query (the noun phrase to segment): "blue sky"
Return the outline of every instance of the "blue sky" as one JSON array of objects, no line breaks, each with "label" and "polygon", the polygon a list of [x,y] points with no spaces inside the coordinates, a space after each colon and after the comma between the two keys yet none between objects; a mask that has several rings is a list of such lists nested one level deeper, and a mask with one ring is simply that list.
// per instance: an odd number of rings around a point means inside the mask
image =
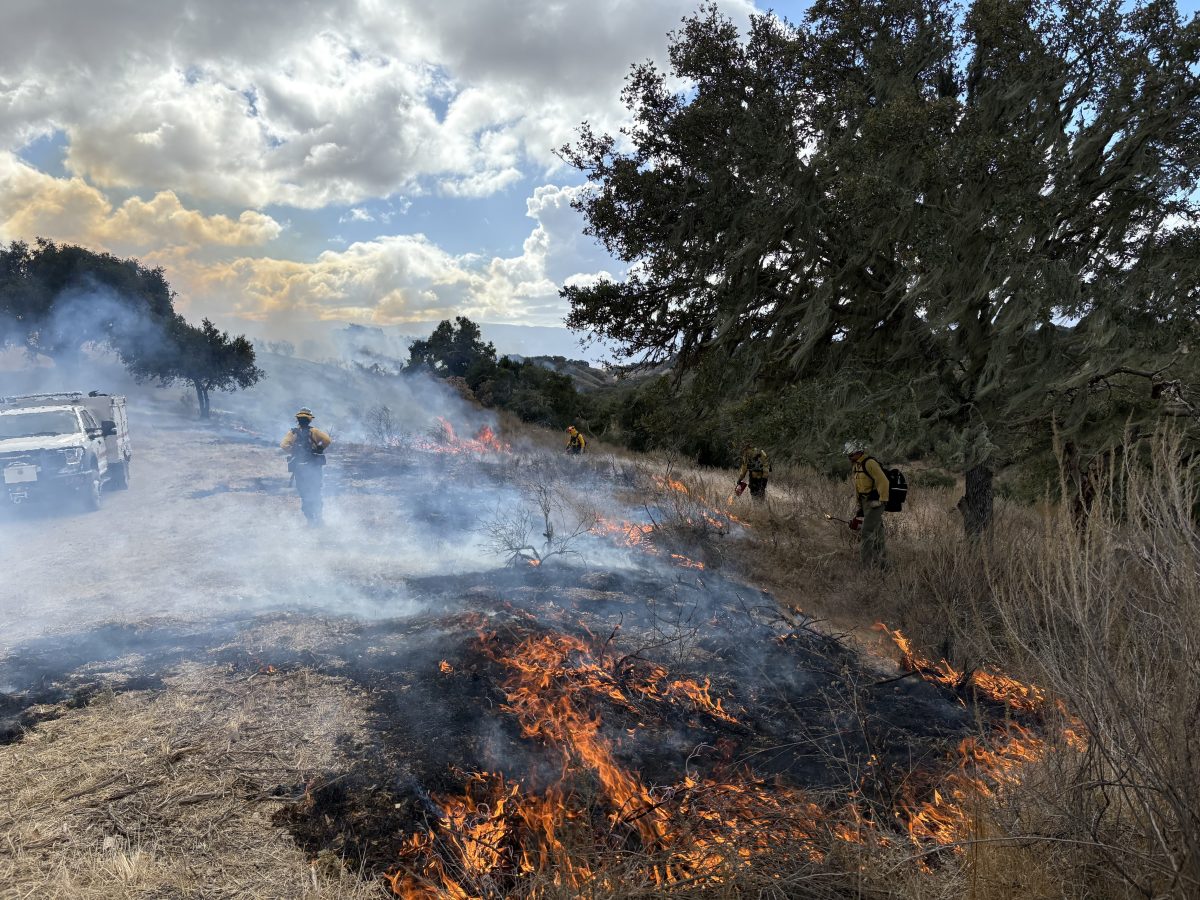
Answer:
[{"label": "blue sky", "polygon": [[[0,35],[0,241],[46,237],[104,249],[164,267],[189,316],[209,315],[225,327],[268,338],[317,339],[348,321],[400,330],[463,312],[481,321],[558,326],[564,313],[559,286],[621,273],[620,266],[581,234],[582,222],[570,207],[581,180],[553,155],[584,119],[609,132],[623,124],[619,88],[631,62],[665,58],[666,33],[697,6],[696,0],[442,0],[437,5],[413,0],[263,0],[249,5],[237,0],[6,0],[6,27]],[[739,23],[768,6],[748,0],[717,0],[723,11]],[[776,14],[798,21],[808,2],[770,3]]]}]

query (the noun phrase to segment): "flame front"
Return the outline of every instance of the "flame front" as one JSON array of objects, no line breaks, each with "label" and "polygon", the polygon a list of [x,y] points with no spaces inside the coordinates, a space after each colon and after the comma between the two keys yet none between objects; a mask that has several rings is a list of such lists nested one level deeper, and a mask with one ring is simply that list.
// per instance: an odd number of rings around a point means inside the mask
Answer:
[{"label": "flame front", "polygon": [[[958,747],[958,769],[945,778],[930,800],[916,802],[913,789],[908,790],[897,816],[903,819],[914,842],[926,840],[945,845],[960,842],[970,837],[973,822],[966,809],[972,799],[994,796],[995,788],[1016,785],[1023,767],[1041,759],[1049,749],[1045,740],[1009,720],[997,735],[991,747],[984,747],[974,738],[965,738]],[[877,622],[875,628],[887,634],[901,652],[901,668],[917,673],[927,680],[957,689],[971,685],[981,694],[1017,713],[1044,714],[1049,699],[1042,688],[993,671],[960,672],[944,659],[935,664],[914,649],[911,642],[902,632]],[[1063,742],[1076,752],[1086,749],[1086,731],[1080,719],[1070,715],[1061,703],[1056,701],[1056,708],[1066,722],[1061,731]]]},{"label": "flame front", "polygon": [[[560,780],[538,791],[491,771],[469,775],[463,795],[436,799],[439,815],[436,827],[408,838],[400,853],[400,867],[386,878],[395,894],[411,898],[478,898],[501,895],[531,886],[521,880],[536,875],[566,889],[618,891],[600,857],[628,851],[636,867],[618,866],[610,871],[637,872],[652,884],[721,884],[735,870],[787,845],[820,862],[834,843],[888,845],[887,824],[858,789],[840,807],[822,808],[797,788],[751,776],[701,778],[688,773],[677,784],[654,787],[620,763],[621,741],[604,734],[597,704],[607,704],[636,719],[671,709],[737,726],[742,712],[714,696],[712,682],[673,677],[664,666],[649,661],[607,657],[579,639],[565,634],[531,635],[507,650],[494,632],[480,636],[480,650],[502,671],[503,710],[513,715],[523,737],[558,755]],[[1011,721],[988,742],[964,737],[953,754],[954,768],[947,776],[920,772],[901,786],[894,801],[894,824],[917,846],[957,846],[973,835],[975,806],[1018,782],[1022,768],[1049,752],[1045,740]],[[1045,701],[1044,692],[996,674],[978,687],[993,692],[1018,712]],[[962,679],[950,666],[930,666],[899,632],[889,632],[914,666],[935,681]]]},{"label": "flame front", "polygon": [[480,428],[472,439],[459,438],[454,427],[446,418],[438,416],[436,420],[438,424],[437,432],[434,438],[419,440],[413,445],[418,449],[426,452],[455,455],[471,455],[476,456],[511,453],[511,445],[500,440],[491,426],[485,425]]},{"label": "flame front", "polygon": [[999,703],[1024,712],[1039,712],[1044,706],[1047,700],[1045,691],[1038,686],[1024,683],[996,672],[974,671],[969,676],[957,670],[944,659],[934,663],[914,650],[910,640],[898,630],[892,630],[882,623],[876,623],[875,628],[884,632],[891,638],[901,652],[901,665],[907,671],[917,672],[927,679],[956,689],[971,684],[982,694]]},{"label": "flame front", "polygon": [[[386,878],[395,894],[410,898],[478,898],[502,880],[538,873],[554,873],[554,883],[580,889],[600,877],[579,855],[581,845],[623,846],[635,838],[641,854],[669,858],[670,863],[648,863],[647,878],[660,885],[697,877],[719,882],[728,865],[743,865],[781,838],[809,841],[823,812],[794,789],[750,779],[722,781],[689,777],[671,788],[651,789],[616,759],[616,746],[601,733],[601,719],[585,707],[591,698],[602,699],[635,714],[641,704],[684,704],[696,712],[734,725],[738,719],[713,695],[711,682],[671,677],[663,666],[642,661],[617,673],[605,667],[584,642],[564,634],[530,637],[510,652],[500,650],[492,634],[481,638],[485,654],[504,669],[505,710],[514,715],[523,736],[559,753],[562,761],[562,781],[538,794],[495,773],[477,773],[469,777],[464,795],[439,799],[440,821],[436,830],[414,835],[401,850],[401,868]],[[594,777],[602,797],[607,831],[597,836],[595,819],[565,787],[569,775]],[[570,831],[573,853],[567,851],[563,837]]]}]

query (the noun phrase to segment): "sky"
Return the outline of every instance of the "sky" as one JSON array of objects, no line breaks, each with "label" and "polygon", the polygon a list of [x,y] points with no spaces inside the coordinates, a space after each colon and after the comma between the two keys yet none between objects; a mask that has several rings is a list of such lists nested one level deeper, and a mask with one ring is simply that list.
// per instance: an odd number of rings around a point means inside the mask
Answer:
[{"label": "sky", "polygon": [[[665,59],[668,32],[698,6],[694,0],[196,0],[4,0],[5,26],[0,35],[0,242],[47,237],[112,252],[164,268],[185,315],[264,338],[301,340],[343,323],[399,327],[461,314],[486,322],[561,326],[565,311],[558,288],[621,271],[620,264],[582,234],[583,220],[570,206],[582,179],[554,155],[584,120],[611,132],[625,120],[618,93],[631,63]],[[718,0],[718,5],[741,25],[755,9],[753,0]],[[771,4],[776,13],[797,20],[806,0]]]},{"label": "sky", "polygon": [[[50,239],[101,249],[164,268],[185,315],[262,338],[301,341],[347,323],[402,328],[462,313],[482,322],[560,326],[566,311],[558,288],[622,273],[621,265],[582,233],[584,222],[571,206],[582,178],[554,155],[584,121],[612,133],[625,121],[619,93],[631,63],[665,59],[668,33],[700,0],[183,0],[3,0],[4,27],[0,34],[0,241]],[[737,24],[768,7],[764,0],[715,0]],[[781,0],[769,6],[777,15],[798,22],[809,0]],[[1181,7],[1194,12],[1200,0],[1184,0]]]}]

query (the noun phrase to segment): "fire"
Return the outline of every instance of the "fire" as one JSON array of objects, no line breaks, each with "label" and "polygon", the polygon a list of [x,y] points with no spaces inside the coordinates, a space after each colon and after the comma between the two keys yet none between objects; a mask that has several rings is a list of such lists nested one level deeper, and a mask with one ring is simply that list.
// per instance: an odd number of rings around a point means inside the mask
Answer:
[{"label": "fire", "polygon": [[[677,479],[654,476],[654,482],[661,490],[674,492],[686,496],[695,504],[694,508],[689,507],[682,519],[682,524],[693,527],[706,526],[723,533],[728,532],[734,524],[748,527],[745,522],[727,511],[717,509],[709,505],[683,483]],[[610,537],[619,544],[653,556],[664,556],[655,544],[653,538],[657,530],[657,525],[612,520],[601,517],[591,529],[594,534]],[[682,554],[672,552],[665,555],[673,564],[687,569],[706,570],[706,564]]]},{"label": "fire", "polygon": [[459,438],[452,424],[443,417],[437,417],[438,431],[434,439],[417,441],[415,445],[418,449],[429,452],[457,455],[461,454],[478,455],[511,453],[511,445],[500,440],[491,426],[485,425],[480,428],[472,439]]},{"label": "fire", "polygon": [[[674,787],[652,788],[618,762],[614,741],[602,734],[600,717],[587,709],[589,697],[600,698],[636,714],[640,703],[685,703],[696,711],[734,724],[737,720],[712,693],[712,683],[670,677],[664,666],[640,661],[614,671],[583,642],[564,634],[530,637],[508,652],[499,648],[494,635],[481,636],[481,648],[504,672],[505,710],[514,715],[523,735],[561,755],[562,781],[537,794],[497,773],[479,772],[469,776],[463,795],[438,799],[439,821],[435,830],[413,835],[401,849],[401,868],[386,877],[394,893],[407,898],[469,898],[502,893],[501,884],[537,872],[554,874],[556,884],[579,889],[597,880],[578,852],[579,846],[618,847],[635,837],[645,854],[665,851],[670,863],[648,864],[647,877],[659,885],[696,879],[719,882],[728,865],[745,865],[783,838],[810,842],[822,828],[823,812],[794,789],[753,779],[699,779],[689,775]],[[598,820],[566,786],[566,778],[586,774],[597,782],[605,816]],[[607,835],[594,832],[599,821],[607,822]],[[610,891],[621,885],[601,884]],[[812,858],[821,858],[814,844]]]},{"label": "fire", "polygon": [[[720,886],[733,872],[785,846],[798,846],[814,861],[823,860],[833,840],[852,845],[887,845],[889,823],[919,846],[957,846],[974,835],[974,806],[1018,783],[1023,768],[1051,751],[1045,739],[1011,721],[987,740],[965,737],[953,753],[954,769],[947,775],[917,774],[898,787],[892,823],[881,821],[857,789],[840,807],[822,807],[794,787],[745,774],[702,777],[688,773],[675,784],[653,786],[621,763],[621,729],[606,734],[598,708],[602,703],[640,721],[657,712],[678,717],[679,710],[736,725],[744,711],[728,708],[711,683],[673,676],[663,665],[642,659],[611,656],[568,634],[536,634],[507,647],[493,632],[480,635],[479,651],[500,669],[504,711],[513,716],[522,736],[558,756],[558,780],[540,788],[492,771],[466,775],[463,794],[436,798],[437,820],[429,830],[414,834],[402,845],[398,869],[386,877],[394,894],[410,898],[478,898],[522,893],[521,880],[535,874],[550,879],[561,893],[620,892],[626,885],[610,883],[603,867],[591,868],[596,856],[630,849],[630,865],[654,885]],[[1028,684],[1019,692],[999,676],[979,686],[1010,702],[1027,704],[1046,695]],[[899,632],[890,632],[916,669],[938,682],[958,675],[948,666],[930,666]],[[867,767],[873,772],[878,760],[872,755]]]},{"label": "fire", "polygon": [[941,845],[953,844],[969,839],[975,823],[968,810],[977,799],[994,797],[998,789],[1018,784],[1023,767],[1042,759],[1047,750],[1046,742],[1015,723],[1010,722],[990,747],[983,746],[976,738],[964,738],[957,749],[958,769],[944,778],[930,800],[918,803],[907,790],[897,815],[903,819],[914,844],[928,841]]},{"label": "fire", "polygon": [[[1023,767],[1043,758],[1049,748],[1045,740],[1010,720],[999,733],[992,746],[986,748],[973,738],[965,738],[957,748],[958,767],[933,794],[931,800],[917,802],[908,796],[897,815],[905,819],[908,832],[915,842],[926,840],[941,844],[951,844],[969,838],[973,822],[967,810],[971,799],[993,796],[998,788],[1018,784]],[[878,622],[875,627],[890,636],[902,654],[901,665],[907,671],[920,673],[926,680],[959,689],[969,683],[982,694],[1018,713],[1043,713],[1048,699],[1046,692],[1038,686],[1024,683],[995,671],[977,671],[967,675],[957,670],[944,659],[935,664],[913,649],[910,639]],[[1056,707],[1067,723],[1061,733],[1066,746],[1078,752],[1086,749],[1086,731],[1081,721],[1068,713],[1061,701],[1055,701]]]},{"label": "fire", "polygon": [[[718,509],[707,502],[680,480],[669,477],[654,476],[654,482],[659,489],[684,495],[698,505],[702,510],[701,515],[708,524],[719,530],[728,530],[731,524],[737,524],[749,528],[749,523],[733,514],[727,509]],[[733,499],[732,494],[724,506],[729,507]]]},{"label": "fire", "polygon": [[957,689],[972,684],[979,692],[995,701],[1024,712],[1038,712],[1044,707],[1047,698],[1044,690],[1034,685],[1026,684],[994,671],[974,671],[968,676],[957,670],[944,659],[935,664],[914,650],[909,639],[898,630],[892,630],[882,623],[876,623],[875,628],[884,632],[892,639],[902,654],[901,665],[907,671],[918,672],[927,679]]},{"label": "fire", "polygon": [[443,659],[438,663],[439,671],[443,674],[451,674],[454,672],[454,668],[448,661]]},{"label": "fire", "polygon": [[[659,549],[652,543],[652,536],[656,530],[655,525],[631,523],[627,521],[616,522],[599,516],[591,529],[592,533],[613,538],[619,545],[631,548],[652,556],[661,556]],[[669,553],[669,557],[675,564],[685,568],[704,570],[706,567],[704,563],[676,553]]]}]

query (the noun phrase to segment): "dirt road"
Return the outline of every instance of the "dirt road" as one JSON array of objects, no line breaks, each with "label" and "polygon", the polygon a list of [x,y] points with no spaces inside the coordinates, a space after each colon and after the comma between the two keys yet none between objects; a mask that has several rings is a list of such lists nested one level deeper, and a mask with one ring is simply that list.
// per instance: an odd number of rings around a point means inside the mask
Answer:
[{"label": "dirt road", "polygon": [[437,489],[427,480],[398,470],[395,477],[362,486],[334,447],[327,470],[326,527],[317,531],[306,526],[281,453],[270,441],[218,426],[207,428],[181,418],[150,418],[133,414],[132,425],[135,454],[129,491],[107,491],[100,512],[49,511],[30,506],[8,511],[0,520],[0,650],[38,633],[72,630],[100,622],[139,622],[157,618],[205,619],[282,607],[309,607],[375,617],[402,614],[405,601],[396,581],[401,576],[493,564],[459,526],[445,530],[412,523],[412,504]]}]

